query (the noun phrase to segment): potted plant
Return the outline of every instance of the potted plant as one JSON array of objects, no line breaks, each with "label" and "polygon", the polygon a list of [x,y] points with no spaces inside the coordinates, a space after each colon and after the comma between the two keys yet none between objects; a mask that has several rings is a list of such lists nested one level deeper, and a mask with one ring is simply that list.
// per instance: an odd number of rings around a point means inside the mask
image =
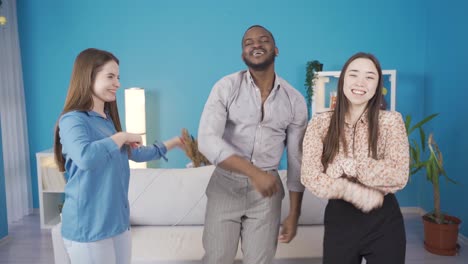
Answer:
[{"label": "potted plant", "polygon": [[322,71],[324,65],[317,60],[312,60],[314,61],[308,61],[306,65],[306,76],[305,83],[307,104],[309,109],[310,109],[312,96],[313,96],[313,88],[315,84],[315,82],[318,76],[317,77],[317,72]]},{"label": "potted plant", "polygon": [[443,166],[443,156],[436,142],[432,133],[426,138],[426,134],[423,128],[424,125],[439,114],[432,114],[411,127],[411,116],[407,115],[405,123],[408,136],[415,130],[419,130],[419,141],[414,139],[410,140],[410,175],[414,175],[421,170],[425,171],[427,180],[432,183],[434,199],[434,211],[426,214],[422,216],[424,227],[424,246],[426,250],[432,253],[440,255],[452,256],[457,253],[458,246],[457,242],[459,226],[461,220],[456,217],[445,214],[441,212],[440,203],[440,179],[442,175],[450,183],[457,183],[448,177]]}]

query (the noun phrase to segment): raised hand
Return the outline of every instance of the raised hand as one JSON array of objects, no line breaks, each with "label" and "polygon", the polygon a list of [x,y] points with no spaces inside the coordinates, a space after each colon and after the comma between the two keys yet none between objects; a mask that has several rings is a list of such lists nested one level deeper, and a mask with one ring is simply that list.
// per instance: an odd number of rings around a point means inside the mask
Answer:
[{"label": "raised hand", "polygon": [[174,137],[162,143],[166,146],[167,150],[170,150],[176,147],[180,147],[183,151],[185,147],[185,145],[181,137]]}]

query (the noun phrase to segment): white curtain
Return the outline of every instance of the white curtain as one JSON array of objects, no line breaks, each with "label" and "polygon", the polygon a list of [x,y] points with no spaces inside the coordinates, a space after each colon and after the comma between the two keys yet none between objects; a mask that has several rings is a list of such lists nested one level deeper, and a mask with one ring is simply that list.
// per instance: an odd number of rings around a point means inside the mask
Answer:
[{"label": "white curtain", "polygon": [[25,101],[21,61],[17,22],[16,7],[16,0],[2,0],[3,3],[0,9],[0,14],[7,18],[7,24],[4,26],[0,26],[0,112],[2,123],[2,129],[1,133],[3,144],[3,151],[5,180],[8,222],[11,223],[20,219],[24,216],[32,212],[31,178],[30,167]]}]

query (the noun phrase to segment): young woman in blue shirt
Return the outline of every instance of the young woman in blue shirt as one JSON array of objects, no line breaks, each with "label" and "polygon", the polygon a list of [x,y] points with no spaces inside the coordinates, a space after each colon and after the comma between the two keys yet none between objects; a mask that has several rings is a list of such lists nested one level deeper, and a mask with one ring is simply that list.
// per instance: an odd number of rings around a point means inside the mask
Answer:
[{"label": "young woman in blue shirt", "polygon": [[64,108],[55,130],[54,154],[60,171],[64,171],[67,179],[65,190],[65,200],[62,212],[62,236],[72,264],[96,263],[129,264],[131,260],[131,242],[129,216],[128,192],[130,172],[128,160],[140,162],[163,158],[167,151],[175,147],[184,147],[179,137],[175,137],[163,143],[156,143],[150,146],[143,146],[141,135],[123,132],[119,118],[116,100],[116,93],[120,86],[119,77],[119,61],[111,52],[95,49],[86,49],[76,57]]}]

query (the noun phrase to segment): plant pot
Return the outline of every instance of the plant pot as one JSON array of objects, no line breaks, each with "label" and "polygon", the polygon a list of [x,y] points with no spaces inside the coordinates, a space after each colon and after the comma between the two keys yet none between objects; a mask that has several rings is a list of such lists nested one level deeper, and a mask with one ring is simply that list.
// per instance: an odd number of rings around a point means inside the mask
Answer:
[{"label": "plant pot", "polygon": [[422,217],[424,225],[424,246],[426,250],[434,254],[446,256],[454,256],[457,252],[457,243],[459,227],[461,220],[456,217],[445,215],[445,219],[449,220],[451,222],[448,224],[437,224],[426,215]]}]

